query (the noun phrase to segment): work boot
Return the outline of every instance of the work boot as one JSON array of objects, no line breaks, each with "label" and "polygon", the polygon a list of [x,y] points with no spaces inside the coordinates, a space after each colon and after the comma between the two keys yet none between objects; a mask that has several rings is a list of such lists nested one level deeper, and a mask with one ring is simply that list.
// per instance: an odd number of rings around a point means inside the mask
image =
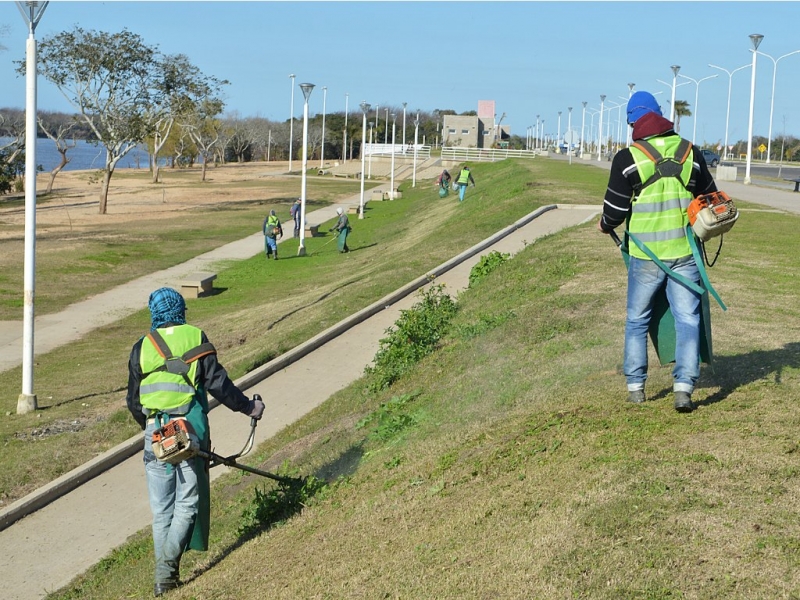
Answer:
[{"label": "work boot", "polygon": [[688,413],[693,411],[695,407],[691,399],[691,395],[687,392],[681,391],[674,391],[674,407],[676,411],[683,413]]},{"label": "work boot", "polygon": [[154,586],[154,592],[153,590],[154,597],[159,597],[167,592],[178,588],[180,584],[178,581],[171,581],[169,582],[156,583]]},{"label": "work boot", "polygon": [[278,260],[278,257],[277,253],[275,253],[274,258],[274,260]]},{"label": "work boot", "polygon": [[637,390],[629,390],[628,395],[627,401],[631,403],[639,404],[645,402],[646,399],[644,389],[639,389]]}]

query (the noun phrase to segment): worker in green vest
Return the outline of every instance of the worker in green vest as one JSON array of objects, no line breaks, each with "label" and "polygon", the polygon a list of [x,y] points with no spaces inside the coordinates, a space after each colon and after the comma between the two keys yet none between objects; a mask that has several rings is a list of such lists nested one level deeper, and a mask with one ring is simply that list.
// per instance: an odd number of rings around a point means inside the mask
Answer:
[{"label": "worker in green vest", "polygon": [[456,178],[456,183],[459,187],[459,202],[463,201],[465,194],[466,189],[469,183],[475,188],[475,181],[470,170],[468,166],[465,165],[461,170]]},{"label": "worker in green vest", "polygon": [[270,212],[263,222],[262,229],[265,239],[265,254],[268,260],[274,253],[274,259],[278,260],[277,240],[283,236],[282,225],[274,210],[270,210]]},{"label": "worker in green vest", "polygon": [[[689,236],[687,208],[694,196],[716,191],[716,186],[699,149],[675,133],[672,122],[664,118],[660,108],[652,94],[640,90],[632,95],[627,106],[627,119],[632,128],[633,147],[623,149],[614,156],[604,201],[603,214],[598,225],[601,232],[608,234],[627,221],[626,238],[634,242],[629,248],[627,311],[623,368],[630,402],[644,403],[648,367],[647,338],[658,299],[664,293],[674,319],[675,361],[673,372],[674,408],[679,412],[691,412],[695,407],[691,397],[699,376],[701,325],[701,268],[693,254]],[[662,158],[655,162],[651,148]]]},{"label": "worker in green vest", "polygon": [[144,462],[153,522],[152,529],[155,558],[154,596],[159,596],[179,586],[179,565],[185,549],[207,550],[210,519],[210,488],[207,461],[199,456],[188,457],[177,464],[157,460],[153,448],[153,432],[173,420],[185,420],[200,449],[207,452],[210,448],[207,392],[230,409],[260,420],[266,407],[257,394],[251,400],[237,388],[217,359],[216,351],[203,331],[185,323],[185,300],[175,289],[159,288],[150,295],[148,305],[151,315],[151,332],[135,343],[131,351],[128,366],[129,374],[126,401],[130,413],[145,433]]}]

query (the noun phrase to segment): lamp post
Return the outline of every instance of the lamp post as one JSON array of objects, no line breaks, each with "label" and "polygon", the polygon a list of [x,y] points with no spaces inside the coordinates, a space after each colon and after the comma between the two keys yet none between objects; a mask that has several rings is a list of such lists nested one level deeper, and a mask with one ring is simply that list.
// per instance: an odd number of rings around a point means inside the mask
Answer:
[{"label": "lamp post", "polygon": [[753,51],[751,78],[751,86],[748,129],[747,154],[745,176],[743,182],[746,185],[751,185],[751,180],[750,175],[751,165],[753,126],[754,105],[756,74],[756,70],[757,50],[764,36],[760,34],[749,35],[753,47]]},{"label": "lamp post", "polygon": [[346,94],[345,117],[343,137],[343,147],[342,156],[343,164],[346,164],[347,158],[347,130],[348,112],[349,108],[348,104],[349,100],[349,95],[347,92]]},{"label": "lamp post", "polygon": [[695,144],[696,134],[696,128],[698,117],[699,93],[699,86],[703,81],[715,78],[719,75],[714,74],[697,80],[687,76],[681,74],[680,77],[684,78],[693,82],[696,86],[696,91],[694,109],[694,113],[692,143]]},{"label": "lamp post", "polygon": [[373,128],[375,124],[374,122],[370,121],[369,125],[370,129],[369,136],[369,140],[370,148],[369,155],[368,178],[371,179],[371,173],[372,155],[373,133]]},{"label": "lamp post", "polygon": [[29,33],[26,43],[26,131],[25,192],[24,265],[23,282],[24,286],[23,315],[23,344],[21,393],[18,397],[17,414],[23,414],[37,410],[38,404],[33,385],[35,268],[36,218],[36,168],[37,102],[37,47],[34,35],[37,26],[49,2],[17,2],[17,6],[29,29]]},{"label": "lamp post", "polygon": [[[632,140],[632,127],[626,127],[627,132],[626,136],[627,142],[627,146],[630,147]],[[628,101],[631,98],[633,93],[634,93],[635,83],[631,82],[627,84],[629,89]],[[627,113],[626,115],[626,125],[627,123]]]},{"label": "lamp post", "polygon": [[291,93],[290,116],[290,125],[289,148],[289,156],[288,171],[291,172],[292,168],[293,140],[293,113],[294,91],[294,87],[295,75],[290,73],[289,77],[291,81]]},{"label": "lamp post", "polygon": [[[390,189],[390,198],[392,201],[395,197],[394,183],[395,165],[395,145],[396,123],[396,113],[392,113],[392,136],[391,159],[391,166]],[[387,124],[388,127],[388,121]]]},{"label": "lamp post", "polygon": [[407,102],[403,102],[402,104],[403,108],[403,133],[402,137],[403,149],[403,153],[405,153],[406,143],[406,110]]},{"label": "lamp post", "polygon": [[362,161],[360,189],[360,198],[359,219],[364,219],[364,197],[365,175],[366,145],[365,147],[366,136],[367,114],[369,112],[370,106],[366,101],[362,101],[360,104],[362,111],[362,127],[361,150],[361,157]]},{"label": "lamp post", "polygon": [[536,116],[536,128],[534,142],[534,150],[538,149],[539,141],[540,119],[540,115],[538,113]]},{"label": "lamp post", "polygon": [[590,119],[590,123],[589,132],[590,134],[588,142],[588,146],[592,148],[596,147],[595,146],[594,141],[594,119],[595,115],[599,114],[599,110],[593,109],[589,109]]},{"label": "lamp post", "polygon": [[388,144],[388,129],[389,111],[388,106],[385,110],[385,125],[386,123],[385,129],[384,144]]},{"label": "lamp post", "polygon": [[327,86],[323,86],[323,107],[322,130],[321,148],[320,169],[324,168],[324,156],[325,134],[326,107]]},{"label": "lamp post", "polygon": [[569,158],[569,164],[572,164],[572,153],[571,148],[572,142],[571,123],[571,119],[572,107],[568,107],[568,120],[567,133],[569,136],[569,140],[567,143],[567,150]]},{"label": "lamp post", "polygon": [[604,102],[607,95],[600,95],[601,101],[600,113],[598,133],[598,162],[602,161],[601,160],[602,152],[602,130],[603,120]]},{"label": "lamp post", "polygon": [[588,102],[586,101],[582,101],[582,118],[581,125],[580,148],[580,156],[583,160],[584,156],[584,141],[585,121],[586,109]]},{"label": "lamp post", "polygon": [[414,144],[414,154],[413,161],[414,159],[413,168],[412,183],[412,187],[416,187],[416,180],[417,158],[418,130],[419,122],[419,113],[417,113],[416,117],[413,123],[415,127]]},{"label": "lamp post", "polygon": [[544,131],[544,127],[545,119],[542,119],[541,123],[540,140],[540,148],[545,149],[546,149],[546,137]]},{"label": "lamp post", "polygon": [[611,126],[612,126],[611,111],[616,108],[619,115],[619,109],[621,104],[616,103],[609,101],[609,104],[613,104],[613,106],[610,106],[607,124],[606,137],[609,143],[609,147],[606,148],[612,152],[613,152],[616,146]]},{"label": "lamp post", "polygon": [[776,59],[768,54],[758,51],[756,53],[768,57],[773,63],[773,70],[772,85],[770,109],[767,156],[766,163],[770,164],[771,147],[774,103],[775,87],[776,79],[777,63],[782,59],[795,54],[800,53],[800,49],[780,56]]},{"label": "lamp post", "polygon": [[675,104],[676,86],[678,73],[680,69],[680,65],[673,65],[670,67],[673,72],[672,94],[671,97],[671,116],[670,120],[674,123],[675,119]]},{"label": "lamp post", "polygon": [[728,159],[728,135],[730,111],[730,105],[732,85],[732,76],[736,72],[750,67],[752,65],[748,64],[744,65],[730,71],[722,67],[710,63],[708,66],[723,71],[728,75],[729,79],[727,102],[727,104],[725,134],[725,145],[723,155],[724,158]]},{"label": "lamp post", "polygon": [[[379,139],[378,135],[377,126],[378,126],[380,122],[379,115],[379,105],[376,105],[375,112],[375,143],[378,143],[378,139]],[[371,142],[372,144],[372,139]]]},{"label": "lamp post", "polygon": [[306,252],[304,240],[306,217],[307,185],[307,151],[308,129],[308,101],[315,84],[303,83],[300,87],[304,97],[303,120],[302,164],[301,181],[301,222],[298,252],[298,256],[305,256]]},{"label": "lamp post", "polygon": [[559,147],[560,146],[561,138],[561,119],[562,111],[558,111],[557,132],[557,139],[556,143]]}]

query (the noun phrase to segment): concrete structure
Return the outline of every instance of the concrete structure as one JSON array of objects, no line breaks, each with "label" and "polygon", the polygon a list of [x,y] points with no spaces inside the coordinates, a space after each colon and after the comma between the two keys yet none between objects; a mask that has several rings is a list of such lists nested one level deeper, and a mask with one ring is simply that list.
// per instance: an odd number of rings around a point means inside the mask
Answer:
[{"label": "concrete structure", "polygon": [[442,146],[454,146],[470,148],[490,148],[505,139],[510,138],[510,130],[508,126],[502,126],[497,120],[495,100],[479,100],[477,115],[444,115],[442,138]]}]

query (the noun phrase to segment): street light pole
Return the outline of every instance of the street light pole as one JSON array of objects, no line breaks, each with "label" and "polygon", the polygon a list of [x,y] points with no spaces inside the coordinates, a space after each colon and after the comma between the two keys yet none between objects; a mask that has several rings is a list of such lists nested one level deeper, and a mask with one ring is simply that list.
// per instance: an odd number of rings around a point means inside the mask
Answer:
[{"label": "street light pole", "polygon": [[301,221],[298,256],[306,256],[306,251],[304,241],[305,233],[306,213],[307,191],[307,151],[308,129],[308,101],[315,84],[303,83],[300,87],[304,97],[303,120],[302,162],[301,181]]},{"label": "street light pole", "polygon": [[601,160],[602,152],[602,130],[603,120],[604,102],[607,95],[600,95],[601,101],[600,113],[598,133],[598,162],[602,161]]},{"label": "street light pole", "polygon": [[675,106],[676,86],[678,73],[680,69],[680,65],[673,65],[670,67],[673,72],[672,94],[671,97],[671,117],[670,119],[674,124],[675,120]]},{"label": "street light pole", "polygon": [[385,125],[386,123],[385,129],[384,144],[388,144],[388,129],[389,111],[388,106],[385,110]]},{"label": "street light pole", "polygon": [[571,119],[572,107],[568,107],[568,122],[567,133],[569,136],[569,140],[567,143],[567,150],[569,158],[569,164],[572,165],[572,148],[571,150],[572,142],[571,123]]},{"label": "street light pole", "polygon": [[[395,145],[396,123],[396,113],[392,113],[392,137],[391,160],[391,167],[390,190],[390,200],[394,200],[395,198],[394,182],[395,166]],[[388,127],[388,120],[387,125]]]},{"label": "street light pole", "polygon": [[766,164],[770,164],[772,133],[775,87],[776,79],[777,63],[782,59],[795,54],[800,53],[800,49],[783,55],[776,59],[768,54],[758,51],[756,53],[768,57],[773,63],[773,69],[772,86],[769,123],[768,142]]},{"label": "street light pole", "polygon": [[698,117],[699,93],[699,86],[703,81],[715,78],[719,75],[714,74],[698,80],[692,78],[681,74],[682,75],[678,75],[693,82],[696,86],[696,91],[694,109],[693,129],[692,142],[694,145],[696,137],[696,128]]},{"label": "street light pole", "polygon": [[365,176],[366,144],[365,146],[366,136],[367,114],[369,112],[370,106],[365,100],[360,105],[363,114],[362,119],[361,157],[362,161],[360,189],[360,200],[359,219],[364,219],[364,198]]},{"label": "street light pole", "polygon": [[321,150],[320,169],[324,169],[324,157],[325,135],[326,109],[327,86],[323,86],[323,107],[322,130]]},{"label": "street light pole", "polygon": [[292,168],[293,139],[293,113],[294,91],[294,87],[295,75],[290,73],[289,77],[291,81],[291,93],[290,116],[290,125],[289,148],[289,156],[288,171],[291,172]]},{"label": "street light pole", "polygon": [[[632,127],[626,127],[626,131],[627,147],[630,147],[632,142]],[[631,97],[634,92],[635,84],[636,83],[630,82],[627,84],[629,88],[629,92],[628,101]],[[627,123],[627,113],[626,115],[626,125]]]},{"label": "street light pole", "polygon": [[406,110],[407,102],[403,102],[402,104],[403,108],[403,133],[402,137],[403,149],[403,153],[405,153],[406,143]]},{"label": "street light pole", "polygon": [[723,156],[727,160],[729,151],[728,146],[728,135],[730,111],[730,106],[732,86],[732,77],[735,72],[748,68],[751,66],[750,64],[744,65],[730,71],[717,65],[709,64],[708,66],[725,72],[729,77],[726,118],[725,135],[725,144]]},{"label": "street light pole", "polygon": [[747,152],[745,176],[743,182],[746,186],[751,184],[750,172],[751,168],[754,106],[756,74],[757,50],[764,36],[760,34],[752,34],[749,36],[753,47],[753,51],[751,78],[751,87],[749,113]]},{"label": "street light pole", "polygon": [[580,150],[580,156],[583,160],[584,154],[584,137],[585,117],[587,104],[587,101],[582,101],[582,122],[581,127]]},{"label": "street light pole", "polygon": [[368,177],[371,180],[371,173],[372,155],[373,133],[374,122],[370,121],[369,126],[370,127],[369,138],[370,150],[369,154]]},{"label": "street light pole", "polygon": [[416,180],[417,158],[418,130],[419,122],[419,114],[418,112],[414,121],[415,130],[414,141],[414,157],[412,181],[412,187],[416,187]]},{"label": "street light pole", "polygon": [[24,414],[38,409],[37,397],[34,393],[33,378],[34,358],[35,272],[36,216],[36,159],[37,111],[37,48],[34,32],[49,2],[17,1],[17,5],[29,29],[29,35],[26,41],[26,116],[25,206],[23,295],[23,344],[21,393],[18,397],[17,414]]},{"label": "street light pole", "polygon": [[561,140],[561,119],[562,111],[558,111],[557,132],[557,140],[556,142],[557,146],[560,146]]}]

